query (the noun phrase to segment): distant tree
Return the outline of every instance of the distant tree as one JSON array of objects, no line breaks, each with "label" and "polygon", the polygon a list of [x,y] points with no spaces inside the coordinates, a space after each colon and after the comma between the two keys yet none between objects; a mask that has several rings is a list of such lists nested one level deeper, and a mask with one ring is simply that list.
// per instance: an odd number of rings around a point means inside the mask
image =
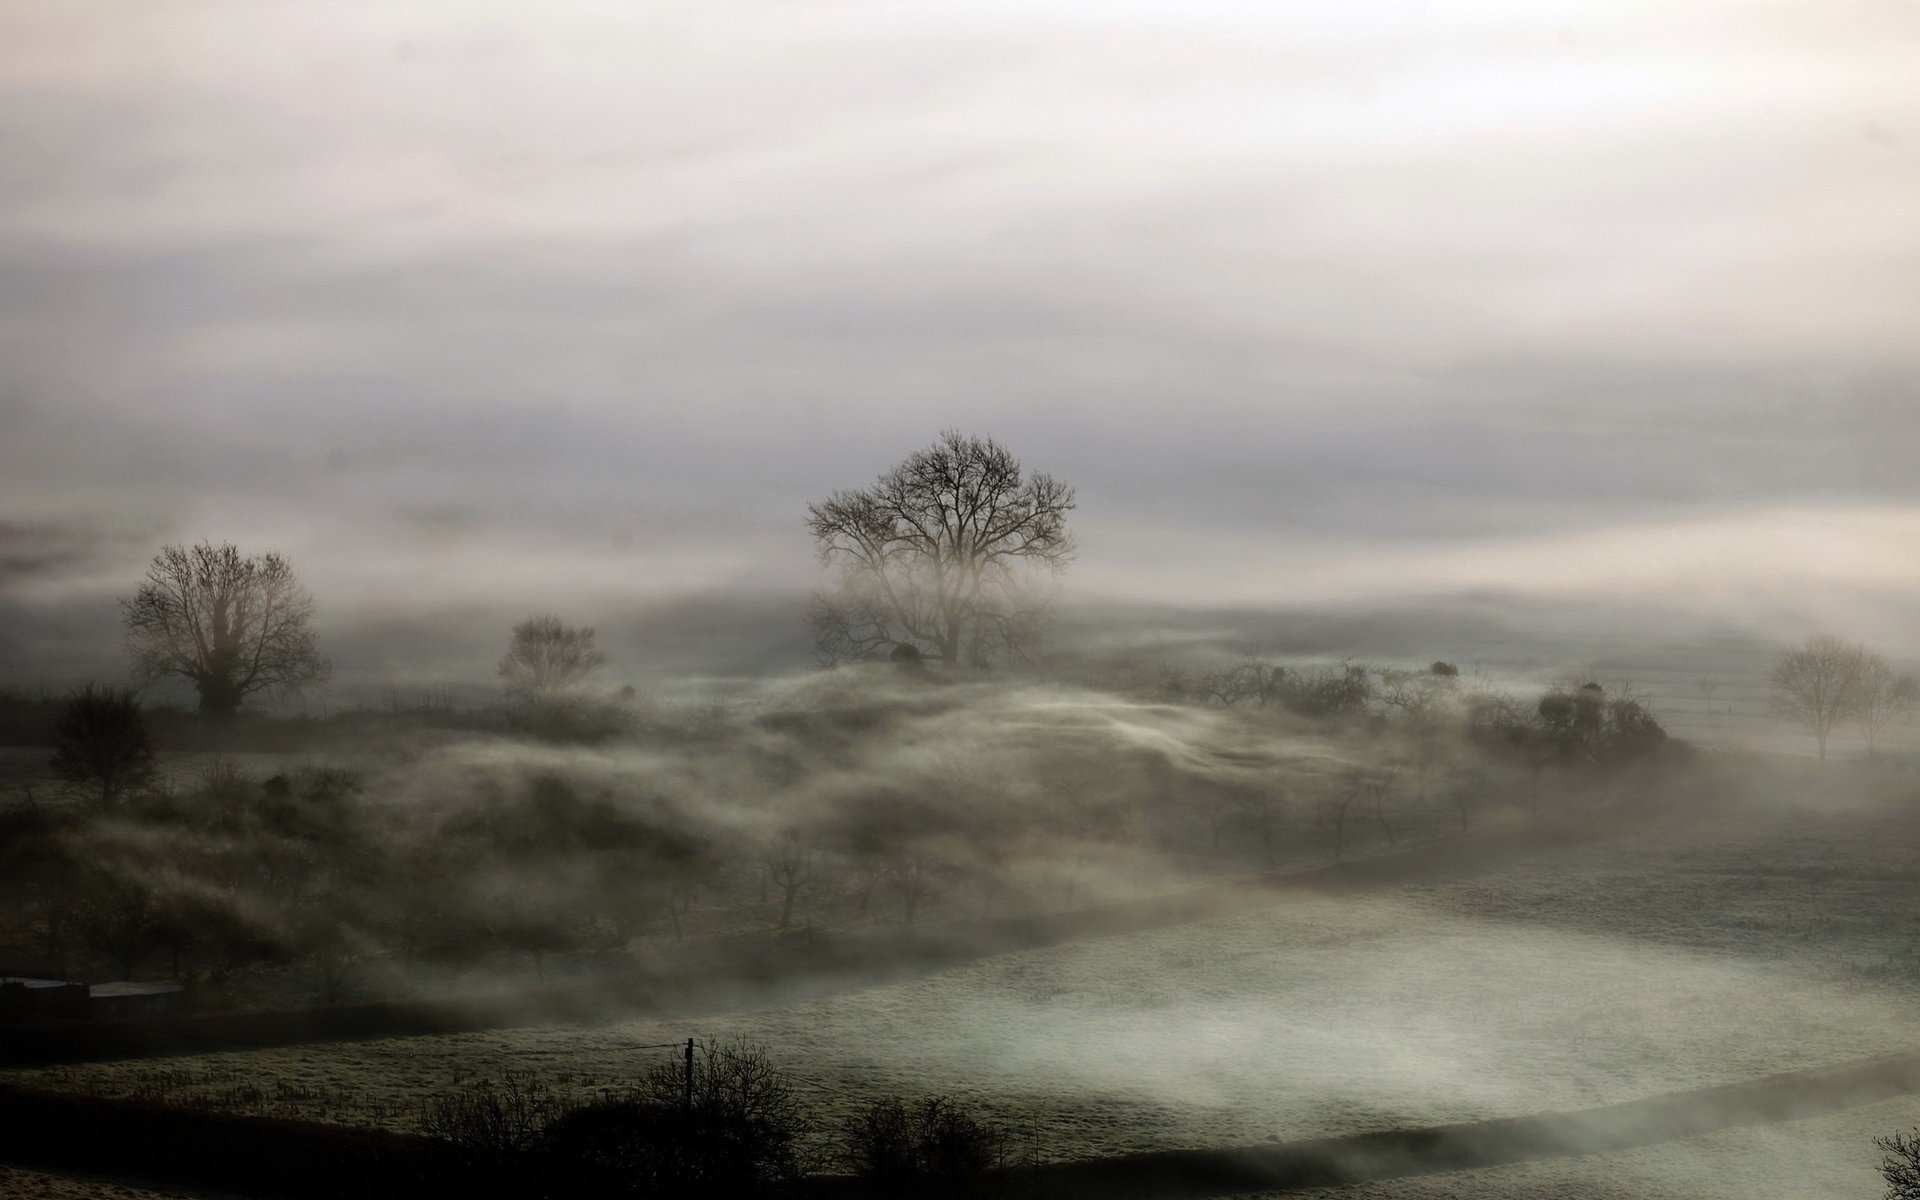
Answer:
[{"label": "distant tree", "polygon": [[[1536,726],[1539,738],[1561,758],[1577,763],[1619,762],[1652,752],[1665,743],[1668,737],[1648,707],[1628,684],[1610,697],[1602,685],[1591,680],[1576,687],[1557,687],[1543,694],[1536,706]],[[1530,767],[1537,774],[1537,764]]]},{"label": "distant tree", "polygon": [[560,699],[581,686],[596,671],[605,665],[609,657],[594,645],[595,630],[590,627],[570,627],[555,615],[529,617],[514,627],[508,651],[500,663],[498,672],[509,696],[538,705]]},{"label": "distant tree", "polygon": [[807,521],[822,563],[842,569],[837,590],[816,597],[813,618],[816,648],[825,663],[886,653],[908,643],[947,666],[1030,657],[1044,628],[1053,593],[1044,584],[1070,561],[1074,549],[1065,518],[1076,505],[1072,489],[1043,473],[1030,474],[998,443],[949,431],[860,491],[835,491],[827,500],[809,505]]},{"label": "distant tree", "polygon": [[211,717],[231,717],[247,697],[263,690],[293,693],[327,680],[331,666],[318,650],[311,624],[314,604],[285,559],[274,553],[245,557],[233,544],[198,543],[191,547],[167,546],[155,557],[133,599],[123,603],[135,673],[147,682],[171,675],[189,680],[198,691],[201,711]]},{"label": "distant tree", "polygon": [[793,909],[800,893],[812,879],[814,864],[814,849],[798,831],[790,830],[782,833],[767,850],[764,861],[767,872],[781,892],[781,910],[777,928],[784,930],[790,927]]},{"label": "distant tree", "polygon": [[1703,677],[1696,681],[1695,686],[1702,696],[1706,715],[1710,716],[1714,715],[1714,696],[1720,685],[1717,681]]},{"label": "distant tree", "polygon": [[1856,715],[1865,739],[1868,755],[1872,756],[1878,736],[1890,721],[1911,711],[1916,695],[1920,693],[1920,685],[1912,676],[1896,674],[1891,665],[1881,654],[1863,650]]},{"label": "distant tree", "polygon": [[1562,754],[1570,758],[1593,759],[1604,729],[1605,713],[1605,690],[1598,682],[1588,682],[1572,688],[1555,688],[1544,694],[1536,705],[1536,720],[1551,742],[1557,746]]},{"label": "distant tree", "polygon": [[59,778],[96,789],[101,809],[112,809],[123,792],[149,777],[153,769],[154,751],[139,701],[131,691],[87,685],[70,694],[52,728],[50,766]]},{"label": "distant tree", "polygon": [[1867,654],[1864,647],[1822,634],[1808,639],[1804,644],[1783,653],[1772,674],[1775,709],[1802,727],[1816,739],[1819,760],[1824,761],[1828,740],[1836,725],[1861,713]]},{"label": "distant tree", "polygon": [[1336,792],[1327,799],[1325,806],[1326,814],[1334,828],[1334,856],[1336,863],[1344,857],[1346,825],[1350,809],[1367,789],[1367,781],[1364,775],[1352,782],[1351,787]]},{"label": "distant tree", "polygon": [[1436,662],[1422,670],[1384,669],[1379,672],[1381,684],[1379,698],[1386,706],[1400,711],[1410,725],[1418,728],[1427,726],[1451,705],[1458,693],[1460,681],[1458,668],[1446,662]]}]

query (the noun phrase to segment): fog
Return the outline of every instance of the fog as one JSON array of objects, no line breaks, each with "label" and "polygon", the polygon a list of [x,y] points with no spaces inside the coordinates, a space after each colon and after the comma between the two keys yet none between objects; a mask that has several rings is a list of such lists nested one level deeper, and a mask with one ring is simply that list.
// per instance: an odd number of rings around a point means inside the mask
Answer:
[{"label": "fog", "polygon": [[1917,19],[1906,4],[1354,6],[1088,5],[1063,2],[940,12],[858,4],[718,4],[676,15],[616,4],[324,6],[13,4],[0,66],[11,167],[1,180],[5,591],[50,606],[122,589],[156,542],[214,536],[281,547],[338,613],[402,604],[414,615],[484,597],[629,605],[741,586],[809,587],[799,508],[956,425],[989,431],[1080,488],[1081,593],[1197,604],[1337,603],[1417,592],[1591,593],[1769,618],[1806,616],[1809,590],[1883,614],[1910,585],[1914,357],[1910,287],[1920,112],[1907,78]]},{"label": "fog", "polygon": [[1190,1196],[1874,1196],[1920,1148],[1874,1142],[1915,1125],[1915,846],[1920,357],[1912,266],[1920,259],[1920,10],[1900,0],[1305,4],[718,0],[701,5],[17,0],[0,5],[0,969],[0,1192],[30,1167],[64,1188],[401,1197],[444,1186],[505,1195]]}]

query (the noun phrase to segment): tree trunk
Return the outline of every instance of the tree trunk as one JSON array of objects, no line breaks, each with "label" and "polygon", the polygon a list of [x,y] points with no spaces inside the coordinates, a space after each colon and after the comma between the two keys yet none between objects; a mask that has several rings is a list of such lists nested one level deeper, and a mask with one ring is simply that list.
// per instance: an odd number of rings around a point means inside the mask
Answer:
[{"label": "tree trunk", "polygon": [[233,718],[239,709],[242,697],[238,688],[230,679],[201,680],[196,685],[200,696],[199,710],[202,715],[211,719],[223,721]]}]

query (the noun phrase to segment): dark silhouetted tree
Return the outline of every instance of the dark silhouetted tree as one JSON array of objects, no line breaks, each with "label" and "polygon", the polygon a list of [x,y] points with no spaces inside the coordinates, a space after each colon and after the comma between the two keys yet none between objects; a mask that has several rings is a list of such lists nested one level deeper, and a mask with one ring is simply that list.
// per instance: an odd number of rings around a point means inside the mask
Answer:
[{"label": "dark silhouetted tree", "polygon": [[528,618],[514,626],[509,649],[500,664],[498,672],[510,696],[538,705],[558,700],[577,690],[593,673],[608,663],[608,656],[594,645],[595,631],[590,627],[570,627],[556,616],[548,615]]},{"label": "dark silhouetted tree", "polygon": [[1829,737],[1837,724],[1860,713],[1867,654],[1863,647],[1823,635],[1809,638],[1802,646],[1785,651],[1772,673],[1775,709],[1810,733],[1816,739],[1819,760],[1824,761]]},{"label": "dark silhouetted tree", "polygon": [[191,547],[165,546],[153,561],[133,600],[123,603],[135,673],[146,682],[172,675],[189,680],[198,691],[201,712],[217,717],[230,717],[248,696],[265,690],[292,693],[327,680],[329,663],[318,651],[312,625],[313,603],[284,558],[274,553],[246,557],[233,545],[201,542]]},{"label": "dark silhouetted tree", "polygon": [[1027,474],[1018,461],[995,441],[947,431],[928,449],[915,453],[864,490],[835,492],[825,501],[809,505],[807,523],[823,563],[842,569],[838,589],[815,599],[814,620],[817,651],[826,663],[883,654],[909,643],[946,666],[1030,657],[1043,631],[1053,595],[1051,580],[1071,559],[1074,547],[1065,519],[1075,505],[1073,489],[1042,473]]},{"label": "dark silhouetted tree", "polygon": [[1879,1169],[1887,1184],[1885,1200],[1920,1200],[1920,1128],[1910,1133],[1896,1133],[1888,1137],[1875,1139],[1875,1144],[1885,1155]]},{"label": "dark silhouetted tree", "polygon": [[53,751],[49,764],[59,778],[97,790],[100,808],[111,809],[126,790],[139,784],[152,773],[154,757],[151,739],[138,700],[131,691],[86,685],[71,694],[50,731]]}]

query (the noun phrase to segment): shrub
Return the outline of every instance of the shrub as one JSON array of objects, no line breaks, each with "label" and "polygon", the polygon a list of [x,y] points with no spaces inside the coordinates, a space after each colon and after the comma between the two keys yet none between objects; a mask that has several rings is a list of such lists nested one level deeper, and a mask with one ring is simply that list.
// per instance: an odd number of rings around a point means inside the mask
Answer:
[{"label": "shrub", "polygon": [[497,1084],[485,1079],[429,1101],[421,1117],[421,1131],[454,1147],[463,1163],[480,1173],[512,1172],[538,1149],[549,1128],[573,1108],[535,1076],[508,1071]]},{"label": "shrub", "polygon": [[868,1102],[848,1119],[845,1131],[847,1166],[877,1195],[952,1199],[998,1194],[1007,1162],[1008,1139],[1004,1129],[978,1119],[969,1110],[944,1097],[933,1097],[910,1104],[894,1097]]},{"label": "shrub", "polygon": [[453,1146],[467,1180],[495,1195],[517,1197],[698,1197],[702,1200],[765,1200],[790,1193],[810,1165],[805,1147],[811,1126],[785,1075],[755,1043],[735,1041],[698,1044],[689,1075],[685,1061],[662,1063],[629,1090],[604,1092],[599,1099],[580,1103],[556,1095],[536,1077],[510,1073],[499,1083],[481,1082],[429,1103],[422,1120],[423,1131]]},{"label": "shrub", "polygon": [[101,807],[110,809],[126,790],[137,786],[153,771],[154,755],[152,741],[138,701],[133,692],[87,685],[71,694],[51,728],[52,755],[49,764],[60,778],[96,789]]}]

